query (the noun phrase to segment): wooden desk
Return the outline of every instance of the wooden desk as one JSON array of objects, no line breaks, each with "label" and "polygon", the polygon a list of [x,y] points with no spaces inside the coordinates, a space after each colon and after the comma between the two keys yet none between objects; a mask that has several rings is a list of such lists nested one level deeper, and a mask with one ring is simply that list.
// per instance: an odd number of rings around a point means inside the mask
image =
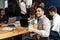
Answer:
[{"label": "wooden desk", "polygon": [[[15,36],[23,34],[28,32],[28,28],[19,27],[15,27],[16,29],[12,31],[6,31],[0,30],[0,40],[3,39]],[[37,25],[34,25],[34,28],[37,28]],[[1,26],[0,28],[2,28]]]},{"label": "wooden desk", "polygon": [[[29,32],[28,29],[29,28],[20,27],[16,28],[18,29],[20,35],[22,33],[23,34]],[[34,24],[33,26],[36,30],[38,28],[37,25],[38,24]],[[23,31],[25,32],[20,32]]]},{"label": "wooden desk", "polygon": [[[20,27],[16,27],[16,29],[12,31],[6,31],[0,30],[0,39],[3,39],[11,37],[18,35],[23,34],[27,32],[27,29]],[[19,29],[20,29],[20,30],[19,31]]]},{"label": "wooden desk", "polygon": [[17,30],[20,32],[18,33],[19,35],[22,34],[27,33],[28,32],[28,28],[21,27],[17,27]]}]

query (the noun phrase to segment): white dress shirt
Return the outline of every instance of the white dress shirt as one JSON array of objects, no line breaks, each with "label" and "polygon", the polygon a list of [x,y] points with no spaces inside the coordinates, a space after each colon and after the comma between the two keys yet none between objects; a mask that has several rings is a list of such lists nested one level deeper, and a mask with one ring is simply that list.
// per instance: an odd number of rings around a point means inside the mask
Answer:
[{"label": "white dress shirt", "polygon": [[51,22],[50,21],[45,15],[40,17],[42,21],[43,25],[43,30],[41,30],[39,31],[43,34],[40,36],[45,37],[49,37],[51,25]]},{"label": "white dress shirt", "polygon": [[[29,30],[31,32],[37,33],[39,35],[39,37],[41,36],[41,37],[49,37],[49,34],[50,34],[51,23],[50,20],[44,15],[39,18],[39,21],[37,23],[38,24],[38,29],[34,29],[33,27],[30,27]],[[42,22],[43,26],[41,25]],[[41,18],[41,20],[40,19]],[[41,21],[42,20],[42,21]],[[42,28],[42,29],[41,29]]]},{"label": "white dress shirt", "polygon": [[60,26],[60,16],[56,13],[53,17],[53,24],[52,22],[53,28],[52,29],[53,31],[57,31],[59,34]]},{"label": "white dress shirt", "polygon": [[24,2],[22,2],[21,5],[21,12],[22,14],[26,14],[26,6]]}]

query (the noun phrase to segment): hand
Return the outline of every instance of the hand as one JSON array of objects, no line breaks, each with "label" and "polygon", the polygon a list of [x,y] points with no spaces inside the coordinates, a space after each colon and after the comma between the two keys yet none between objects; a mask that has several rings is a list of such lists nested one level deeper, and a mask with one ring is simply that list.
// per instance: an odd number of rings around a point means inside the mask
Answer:
[{"label": "hand", "polygon": [[32,25],[28,27],[29,32],[33,32],[34,30],[33,26]]},{"label": "hand", "polygon": [[30,37],[33,37],[35,34],[36,33],[30,33]]}]

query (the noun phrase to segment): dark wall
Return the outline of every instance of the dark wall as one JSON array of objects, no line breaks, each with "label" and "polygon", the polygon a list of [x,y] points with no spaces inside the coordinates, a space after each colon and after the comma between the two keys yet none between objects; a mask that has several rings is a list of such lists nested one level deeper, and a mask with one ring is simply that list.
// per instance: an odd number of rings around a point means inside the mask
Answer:
[{"label": "dark wall", "polygon": [[55,6],[59,11],[60,9],[60,0],[47,0],[46,5],[47,8],[52,5]]}]

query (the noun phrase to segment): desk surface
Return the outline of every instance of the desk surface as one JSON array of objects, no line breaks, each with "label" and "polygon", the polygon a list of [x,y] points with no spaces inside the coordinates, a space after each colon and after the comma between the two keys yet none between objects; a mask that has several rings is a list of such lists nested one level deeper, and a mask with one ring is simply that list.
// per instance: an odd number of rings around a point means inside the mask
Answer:
[{"label": "desk surface", "polygon": [[[14,27],[17,28],[12,31],[6,31],[0,30],[0,39],[2,39],[12,37],[14,36],[23,34],[28,32],[28,29],[27,28],[19,27]],[[38,25],[34,25],[36,29],[36,27]],[[0,28],[2,28],[1,26]]]},{"label": "desk surface", "polygon": [[12,37],[18,35],[23,34],[27,32],[28,32],[26,28],[18,27],[16,27],[16,29],[12,31],[6,31],[0,30],[0,39],[2,39]]}]

